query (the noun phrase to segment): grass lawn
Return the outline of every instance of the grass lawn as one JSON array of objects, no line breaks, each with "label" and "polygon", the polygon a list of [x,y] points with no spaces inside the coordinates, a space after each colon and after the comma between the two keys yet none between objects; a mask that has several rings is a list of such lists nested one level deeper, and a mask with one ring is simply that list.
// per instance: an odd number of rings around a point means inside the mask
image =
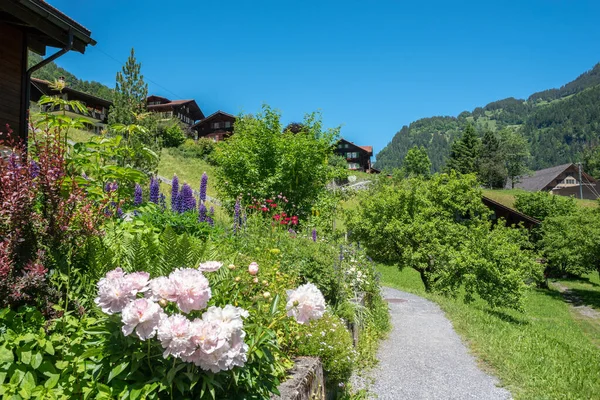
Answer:
[{"label": "grass lawn", "polygon": [[[382,284],[422,295],[440,304],[456,330],[466,342],[472,351],[482,362],[483,368],[488,368],[517,399],[587,399],[600,398],[600,348],[597,343],[600,333],[600,319],[582,319],[555,288],[548,290],[531,289],[526,301],[526,309],[524,313],[508,310],[492,310],[480,301],[467,306],[461,301],[424,293],[424,289],[417,271],[408,269],[399,272],[396,267],[378,266],[381,276]],[[573,281],[559,281],[566,286],[581,289],[581,299],[593,304],[596,309],[600,309],[600,284],[596,275],[588,279]]]},{"label": "grass lawn", "polygon": [[[521,189],[483,189],[483,195],[506,206],[514,208],[515,195],[519,193],[524,193],[525,191]],[[587,200],[575,199],[578,206],[583,207],[598,207],[598,202],[593,200]]]},{"label": "grass lawn", "polygon": [[160,162],[158,168],[158,174],[170,179],[177,174],[181,185],[186,182],[195,190],[199,190],[200,182],[203,173],[206,172],[209,178],[209,182],[207,192],[209,196],[217,197],[215,185],[215,167],[198,158],[187,158],[177,155],[169,149],[166,148],[162,150]]}]

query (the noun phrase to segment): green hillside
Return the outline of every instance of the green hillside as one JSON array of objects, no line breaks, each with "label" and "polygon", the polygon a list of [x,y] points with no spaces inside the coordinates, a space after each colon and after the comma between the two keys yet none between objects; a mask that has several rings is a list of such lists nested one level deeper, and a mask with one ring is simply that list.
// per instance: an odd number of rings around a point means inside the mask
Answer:
[{"label": "green hillside", "polygon": [[533,170],[579,160],[580,154],[586,145],[596,145],[600,136],[600,63],[594,68],[558,89],[552,89],[532,94],[527,100],[523,99],[508,98],[490,103],[483,107],[477,107],[471,112],[465,111],[455,117],[449,116],[439,116],[421,119],[401,128],[394,136],[389,144],[377,154],[376,168],[387,170],[401,167],[402,161],[408,150],[416,145],[425,147],[431,160],[434,171],[440,171],[443,167],[450,150],[450,144],[462,131],[468,123],[473,123],[481,136],[487,130],[497,131],[506,128],[515,129],[527,138],[531,146],[532,159],[529,165]]}]

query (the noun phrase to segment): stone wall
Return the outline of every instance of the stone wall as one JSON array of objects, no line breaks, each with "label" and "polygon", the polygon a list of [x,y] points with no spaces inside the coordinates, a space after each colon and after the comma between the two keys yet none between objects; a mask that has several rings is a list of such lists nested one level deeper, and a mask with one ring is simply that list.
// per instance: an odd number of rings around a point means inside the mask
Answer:
[{"label": "stone wall", "polygon": [[287,380],[279,386],[280,396],[271,396],[271,399],[282,400],[325,400],[325,385],[322,364],[319,358],[309,357],[300,357],[295,360],[295,365],[290,371],[290,375]]}]

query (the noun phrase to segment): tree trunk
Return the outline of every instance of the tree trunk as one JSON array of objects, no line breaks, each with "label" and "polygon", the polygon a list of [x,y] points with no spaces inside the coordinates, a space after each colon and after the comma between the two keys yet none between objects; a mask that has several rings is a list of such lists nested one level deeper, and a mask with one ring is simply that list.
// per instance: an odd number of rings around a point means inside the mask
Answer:
[{"label": "tree trunk", "polygon": [[425,288],[426,292],[430,292],[431,286],[430,288],[430,284],[425,274],[425,270],[418,270],[419,273]]}]

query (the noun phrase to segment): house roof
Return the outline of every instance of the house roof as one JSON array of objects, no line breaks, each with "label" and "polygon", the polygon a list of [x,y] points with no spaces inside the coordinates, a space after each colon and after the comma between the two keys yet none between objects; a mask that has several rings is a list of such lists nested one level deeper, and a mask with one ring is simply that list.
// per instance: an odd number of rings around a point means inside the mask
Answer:
[{"label": "house roof", "polygon": [[46,46],[62,48],[69,44],[69,33],[73,34],[73,42],[72,49],[84,54],[87,45],[95,45],[96,41],[91,38],[89,30],[43,0],[2,0],[0,4],[0,20],[23,27],[28,32],[28,47],[39,54],[45,55]]},{"label": "house roof", "polygon": [[[515,184],[515,188],[520,188],[529,191],[538,191],[542,190],[555,180],[559,175],[569,168],[576,165],[570,163],[561,165],[540,170],[534,172],[531,176],[523,177],[520,182]],[[583,172],[583,174],[588,181],[595,182],[594,178]],[[510,189],[510,181],[506,187]]]},{"label": "house roof", "polygon": [[148,96],[147,100],[152,99],[157,99],[166,100],[166,102],[161,104],[149,105],[146,107],[150,110],[163,110],[171,108],[174,106],[185,105],[189,105],[191,115],[194,121],[200,120],[204,118],[204,115],[201,110],[197,104],[194,99],[176,100],[170,100],[166,98],[158,96],[152,95]]},{"label": "house roof", "polygon": [[373,146],[360,146],[354,143],[343,138],[340,138],[339,142],[345,142],[357,147],[367,152],[371,156],[373,152],[372,147]]},{"label": "house roof", "polygon": [[534,218],[520,212],[512,208],[508,207],[485,196],[482,196],[482,202],[489,208],[493,209],[498,215],[498,211],[501,211],[501,214],[504,214],[510,217],[513,221],[523,222],[526,226],[530,227],[534,226],[538,226],[542,223]]},{"label": "house roof", "polygon": [[[71,88],[67,86],[63,90],[63,92],[75,94],[78,98],[77,100],[81,99],[83,101],[87,103],[94,103],[98,105],[103,106],[107,108],[111,106],[112,102],[108,100],[91,95]],[[49,86],[51,82],[44,80],[35,78],[31,78],[31,83],[43,94],[49,95],[54,94],[51,92],[57,92]]]},{"label": "house roof", "polygon": [[203,119],[202,119],[192,126],[192,128],[193,128],[202,124],[210,121],[210,120],[215,118],[215,117],[220,115],[228,117],[235,120],[237,117],[231,114],[218,110],[207,117]]}]

